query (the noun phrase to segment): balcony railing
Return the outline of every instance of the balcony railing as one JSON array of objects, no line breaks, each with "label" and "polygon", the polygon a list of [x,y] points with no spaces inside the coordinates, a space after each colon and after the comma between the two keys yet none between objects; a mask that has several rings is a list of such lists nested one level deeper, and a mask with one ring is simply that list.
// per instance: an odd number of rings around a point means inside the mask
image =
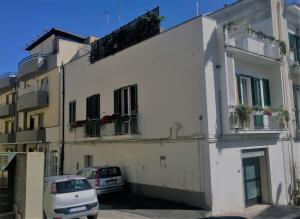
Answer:
[{"label": "balcony railing", "polygon": [[19,75],[20,80],[23,80],[28,79],[32,77],[37,74],[43,73],[44,72],[48,69],[50,69],[50,64],[52,67],[53,63],[55,65],[57,64],[50,58],[58,51],[54,51],[48,54],[34,54],[23,59],[18,63]]},{"label": "balcony railing", "polygon": [[0,119],[5,118],[11,116],[13,116],[15,113],[15,108],[16,108],[15,104],[1,104],[0,107]]},{"label": "balcony railing", "polygon": [[225,45],[233,47],[246,51],[277,60],[281,58],[279,43],[269,37],[267,38],[254,33],[255,32],[248,31],[241,25],[237,26],[235,26],[231,28],[225,32],[226,40]]},{"label": "balcony railing", "polygon": [[49,105],[48,91],[36,91],[38,92],[34,92],[26,94],[18,98],[17,105],[17,110],[20,111],[29,111],[38,109],[46,107]]},{"label": "balcony railing", "polygon": [[44,129],[37,129],[35,130],[28,130],[18,131],[16,134],[16,142],[45,142],[46,138],[46,130]]},{"label": "balcony railing", "polygon": [[292,74],[300,75],[300,66],[299,62],[296,62],[290,61],[290,69]]},{"label": "balcony railing", "polygon": [[250,130],[248,131],[255,130],[278,130],[287,129],[289,125],[285,122],[281,122],[278,117],[278,113],[276,112],[266,115],[265,114],[261,112],[256,112],[248,114],[243,122],[241,120],[236,112],[231,112],[230,115],[230,119],[231,129],[236,130]]},{"label": "balcony railing", "polygon": [[76,133],[76,138],[93,137],[115,136],[120,135],[130,135],[139,134],[138,123],[138,115],[123,115],[118,117],[115,121],[109,122],[104,122],[99,119],[88,120],[83,123],[85,124],[81,126],[83,127],[74,127]]},{"label": "balcony railing", "polygon": [[16,81],[17,73],[12,73],[8,72],[10,73],[5,73],[0,75],[0,92],[5,92],[10,89],[16,86]]},{"label": "balcony railing", "polygon": [[0,137],[0,142],[1,144],[6,143],[10,143],[15,142],[15,134],[13,133],[7,134],[3,133],[3,135],[1,132]]}]

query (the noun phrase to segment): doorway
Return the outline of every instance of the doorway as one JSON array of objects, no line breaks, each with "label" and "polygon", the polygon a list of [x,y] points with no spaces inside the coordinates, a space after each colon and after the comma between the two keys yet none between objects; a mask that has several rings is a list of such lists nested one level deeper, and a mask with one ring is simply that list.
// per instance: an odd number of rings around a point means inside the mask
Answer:
[{"label": "doorway", "polygon": [[260,162],[259,157],[251,157],[247,158],[244,158],[243,161],[244,178],[245,198],[245,203],[247,207],[257,204],[262,204],[262,192],[261,179],[260,166]]}]

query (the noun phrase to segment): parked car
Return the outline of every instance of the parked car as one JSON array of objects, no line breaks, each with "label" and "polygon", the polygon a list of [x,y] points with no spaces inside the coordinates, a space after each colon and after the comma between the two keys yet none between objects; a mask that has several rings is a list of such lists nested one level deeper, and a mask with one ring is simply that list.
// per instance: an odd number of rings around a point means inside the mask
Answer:
[{"label": "parked car", "polygon": [[98,167],[95,167],[85,168],[81,170],[76,174],[87,178],[92,187],[96,190],[98,196],[99,195],[114,192],[120,191],[124,189],[124,180],[123,180],[120,168],[116,166],[102,166]]},{"label": "parked car", "polygon": [[81,217],[86,216],[90,219],[95,219],[97,218],[99,206],[96,192],[89,183],[86,178],[78,176],[68,176],[60,176],[46,177],[44,180],[44,189],[43,210],[44,218],[53,219],[77,218]]}]

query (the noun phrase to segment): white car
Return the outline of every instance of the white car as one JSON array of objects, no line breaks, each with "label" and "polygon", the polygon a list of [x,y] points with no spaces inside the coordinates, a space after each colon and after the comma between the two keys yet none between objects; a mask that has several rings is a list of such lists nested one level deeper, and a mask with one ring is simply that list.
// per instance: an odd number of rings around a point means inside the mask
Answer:
[{"label": "white car", "polygon": [[87,178],[91,186],[96,190],[98,196],[99,195],[114,192],[120,191],[124,189],[124,183],[121,172],[120,168],[116,166],[101,166],[97,167],[94,167],[84,168],[77,173],[77,175],[82,176]]},{"label": "white car", "polygon": [[43,208],[43,212],[44,218],[49,219],[56,219],[77,218],[86,216],[90,219],[96,219],[98,214],[99,207],[98,200],[96,192],[89,183],[86,178],[78,176],[55,176],[51,177],[46,177],[44,180],[44,189]]}]

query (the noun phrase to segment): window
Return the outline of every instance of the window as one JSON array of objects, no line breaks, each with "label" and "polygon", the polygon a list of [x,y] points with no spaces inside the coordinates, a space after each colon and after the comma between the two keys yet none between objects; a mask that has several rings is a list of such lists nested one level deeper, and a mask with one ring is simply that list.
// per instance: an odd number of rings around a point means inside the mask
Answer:
[{"label": "window", "polygon": [[238,92],[239,98],[239,103],[251,106],[251,105],[256,106],[264,107],[271,106],[270,88],[269,81],[270,80],[241,75],[237,75]]},{"label": "window", "polygon": [[96,94],[87,98],[86,103],[86,120],[87,118],[85,133],[87,137],[99,137],[100,135],[100,94]]},{"label": "window", "polygon": [[29,128],[30,130],[34,130],[35,124],[35,120],[33,116],[30,116],[30,124]]},{"label": "window", "polygon": [[48,78],[46,77],[42,79],[41,80],[40,91],[46,91],[48,87]]},{"label": "window", "polygon": [[5,121],[5,134],[9,134],[9,124],[10,122],[9,121]]},{"label": "window", "polygon": [[93,156],[91,155],[85,155],[84,158],[84,167],[92,167],[93,165]]},{"label": "window", "polygon": [[137,94],[137,85],[134,85],[130,86],[118,89],[114,91],[114,113],[120,115],[134,115],[138,114]]},{"label": "window", "polygon": [[296,62],[300,62],[300,37],[295,35],[291,33],[289,33],[289,37],[290,51],[290,56],[291,60],[295,61]]},{"label": "window", "polygon": [[10,104],[10,100],[9,102],[10,98],[10,95],[8,95],[10,94],[6,95],[6,103],[7,105]]},{"label": "window", "polygon": [[71,101],[73,102],[69,102],[69,124],[75,123],[76,119],[76,101]]},{"label": "window", "polygon": [[44,114],[43,113],[39,113],[38,116],[38,127],[39,129],[44,128]]},{"label": "window", "polygon": [[100,117],[100,94],[96,94],[96,95],[91,96],[87,98],[86,103],[86,118],[89,119],[99,119]]},{"label": "window", "polygon": [[121,88],[114,91],[114,113],[118,115],[119,115],[119,120],[120,121],[115,124],[115,133],[118,134],[137,134],[138,132],[138,116],[137,89],[137,85],[133,85],[127,87]]}]

